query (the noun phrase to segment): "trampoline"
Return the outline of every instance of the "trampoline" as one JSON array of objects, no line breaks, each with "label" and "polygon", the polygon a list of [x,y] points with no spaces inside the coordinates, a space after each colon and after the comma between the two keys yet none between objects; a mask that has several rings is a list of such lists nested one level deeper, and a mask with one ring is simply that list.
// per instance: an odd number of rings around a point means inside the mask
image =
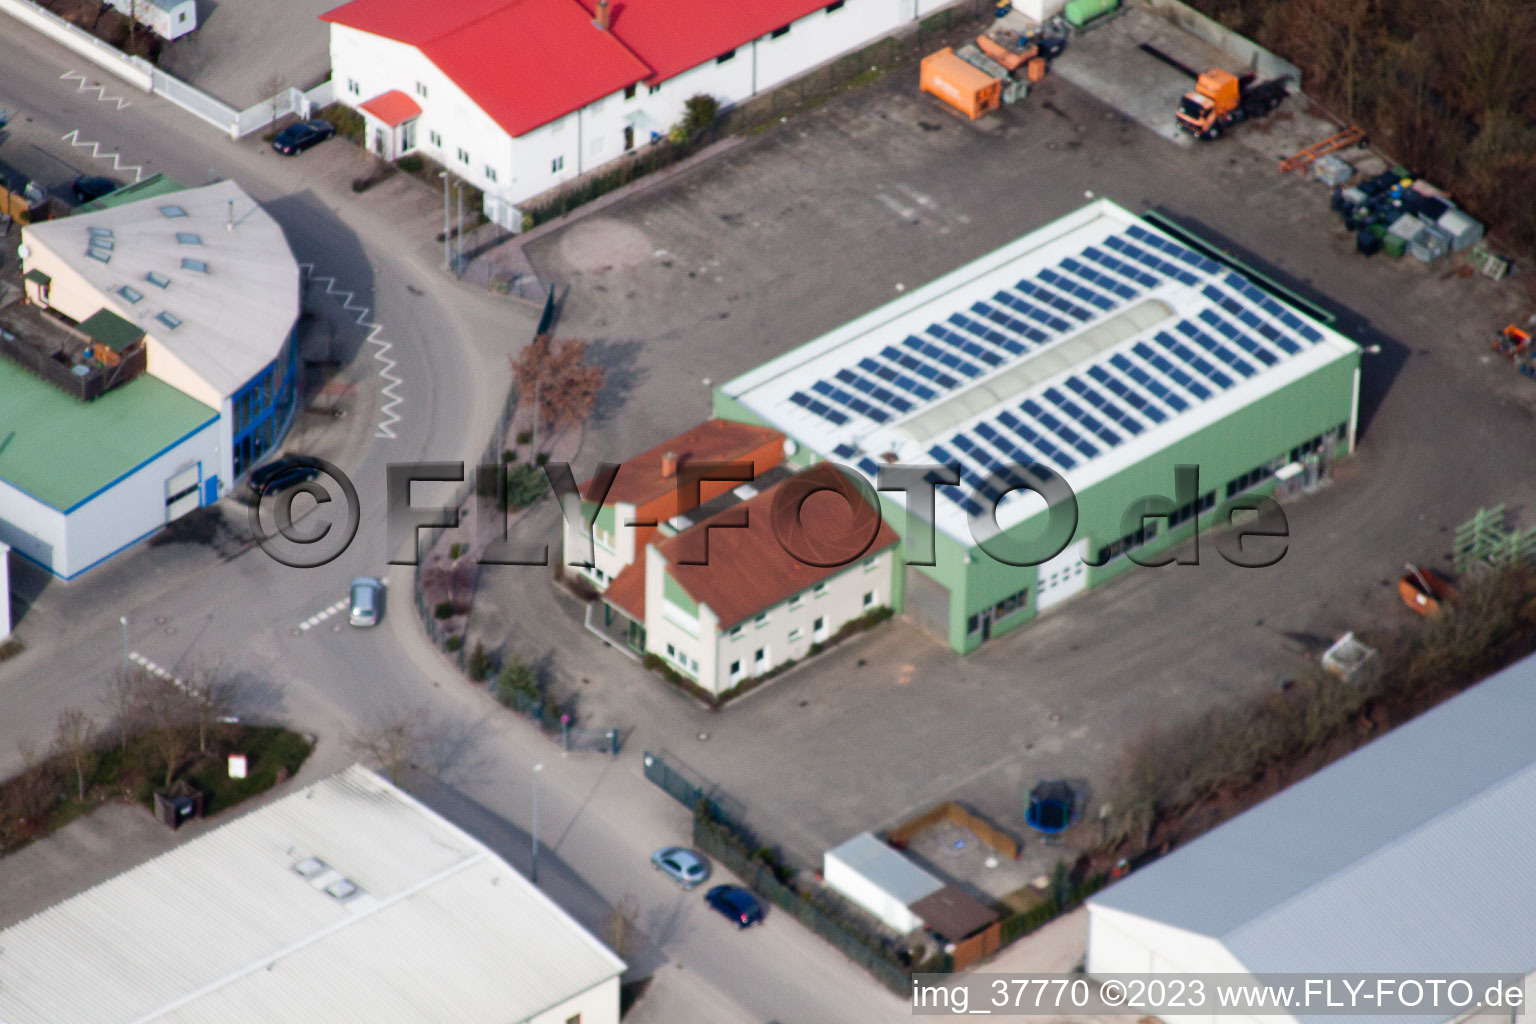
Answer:
[{"label": "trampoline", "polygon": [[1053,836],[1065,831],[1077,818],[1077,794],[1065,780],[1039,782],[1030,793],[1025,818],[1028,825],[1046,836]]}]

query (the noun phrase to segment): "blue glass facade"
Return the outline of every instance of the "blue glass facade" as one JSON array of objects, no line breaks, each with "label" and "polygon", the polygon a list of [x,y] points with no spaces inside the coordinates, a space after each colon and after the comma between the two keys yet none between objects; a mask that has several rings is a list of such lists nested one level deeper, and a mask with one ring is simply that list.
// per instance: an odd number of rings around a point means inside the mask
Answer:
[{"label": "blue glass facade", "polygon": [[231,397],[233,473],[236,480],[280,442],[291,421],[297,397],[297,351],[295,332],[291,333],[278,357]]}]

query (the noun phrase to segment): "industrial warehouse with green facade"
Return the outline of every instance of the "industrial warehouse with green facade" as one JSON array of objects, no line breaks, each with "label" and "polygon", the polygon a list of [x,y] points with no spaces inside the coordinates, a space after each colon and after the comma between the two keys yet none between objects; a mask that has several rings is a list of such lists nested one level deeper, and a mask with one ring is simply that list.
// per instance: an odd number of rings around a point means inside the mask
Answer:
[{"label": "industrial warehouse with green facade", "polygon": [[[908,565],[903,609],[963,653],[1127,569],[1206,526],[1226,523],[1232,499],[1307,490],[1329,480],[1331,462],[1354,448],[1360,379],[1360,349],[1274,286],[1108,201],[1099,200],[716,389],[716,416],[771,427],[797,444],[796,461],[832,460],[876,485],[882,465],[941,466],[958,470],[958,486],[937,485],[932,524],[908,514],[904,490],[880,491],[882,513],[901,536]],[[995,505],[999,532],[986,549],[1038,550],[1046,518],[1046,502],[1031,489],[1007,490],[1008,466],[1043,467],[1064,479],[1077,498],[1078,524],[1064,550],[1038,565],[1006,565],[983,550],[973,524],[986,523]],[[1176,466],[1198,466],[1199,488],[1176,496],[1172,515],[1127,520],[1127,509],[1151,495],[1174,499]],[[925,535],[935,538],[930,566],[921,555]]]}]

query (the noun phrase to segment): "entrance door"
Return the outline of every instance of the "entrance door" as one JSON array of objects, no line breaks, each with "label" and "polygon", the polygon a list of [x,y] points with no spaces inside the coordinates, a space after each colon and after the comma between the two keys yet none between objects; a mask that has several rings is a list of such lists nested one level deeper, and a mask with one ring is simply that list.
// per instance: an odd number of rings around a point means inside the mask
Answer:
[{"label": "entrance door", "polygon": [[378,156],[387,158],[387,135],[384,129],[381,127],[375,129],[374,144],[375,151]]},{"label": "entrance door", "polygon": [[1039,566],[1036,590],[1037,611],[1042,611],[1086,589],[1087,579],[1084,562],[1087,552],[1088,539],[1084,538],[1070,545],[1054,558]]},{"label": "entrance door", "polygon": [[626,125],[623,130],[623,147],[624,151],[628,151],[634,148],[634,128],[630,125]]},{"label": "entrance door", "polygon": [[166,498],[166,522],[172,521],[199,507],[200,501],[200,478],[199,465],[195,463],[168,479],[165,486]]}]

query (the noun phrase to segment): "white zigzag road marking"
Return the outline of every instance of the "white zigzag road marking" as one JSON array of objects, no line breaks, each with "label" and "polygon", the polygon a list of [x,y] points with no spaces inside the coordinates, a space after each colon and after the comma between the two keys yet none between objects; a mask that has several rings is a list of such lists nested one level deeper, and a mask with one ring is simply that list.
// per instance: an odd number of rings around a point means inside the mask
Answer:
[{"label": "white zigzag road marking", "polygon": [[111,160],[115,171],[133,171],[135,176],[135,183],[143,179],[143,167],[139,165],[126,165],[121,162],[120,155],[116,153],[106,154],[101,153],[99,143],[79,140],[79,129],[75,129],[61,137],[61,141],[70,142],[73,147],[80,148],[88,147],[92,149],[92,158],[100,160]]},{"label": "white zigzag road marking", "polygon": [[94,89],[98,94],[99,102],[116,103],[116,109],[120,110],[132,104],[128,100],[118,96],[110,97],[105,94],[104,84],[89,83],[84,75],[75,71],[68,71],[60,75],[61,80],[77,79],[79,83],[76,92],[86,92]]},{"label": "white zigzag road marking", "polygon": [[381,420],[374,436],[393,439],[397,436],[392,428],[402,418],[392,410],[403,401],[395,390],[404,382],[393,372],[398,362],[386,355],[392,348],[392,344],[378,337],[382,329],[381,325],[368,320],[370,308],[354,303],[355,294],[351,291],[335,287],[335,277],[314,275],[314,264],[307,263],[299,265],[305,270],[306,279],[325,282],[327,295],[343,297],[342,307],[345,311],[355,313],[358,324],[369,329],[366,341],[378,348],[372,355],[380,364],[379,375],[386,383],[380,394],[388,399],[380,408]]}]

